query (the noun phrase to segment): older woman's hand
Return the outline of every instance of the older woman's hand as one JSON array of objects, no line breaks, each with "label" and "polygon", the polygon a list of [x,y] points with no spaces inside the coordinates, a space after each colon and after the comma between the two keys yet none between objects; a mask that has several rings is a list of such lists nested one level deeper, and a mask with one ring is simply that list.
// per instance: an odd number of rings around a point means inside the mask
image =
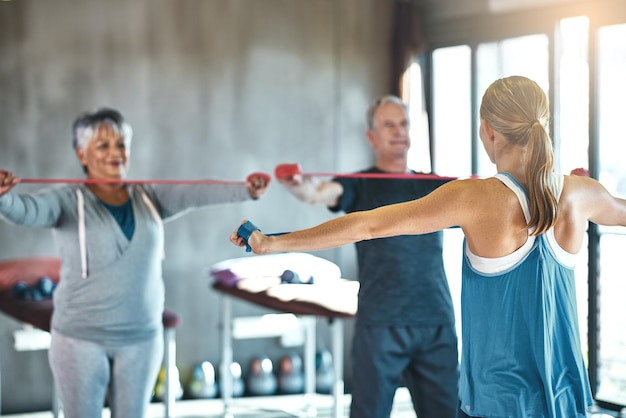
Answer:
[{"label": "older woman's hand", "polygon": [[248,190],[250,197],[254,199],[257,199],[263,195],[266,191],[270,183],[271,178],[268,174],[257,172],[249,175],[246,180],[245,184]]},{"label": "older woman's hand", "polygon": [[20,179],[12,174],[14,173],[4,170],[0,170],[0,197],[6,193],[18,183],[19,183]]}]

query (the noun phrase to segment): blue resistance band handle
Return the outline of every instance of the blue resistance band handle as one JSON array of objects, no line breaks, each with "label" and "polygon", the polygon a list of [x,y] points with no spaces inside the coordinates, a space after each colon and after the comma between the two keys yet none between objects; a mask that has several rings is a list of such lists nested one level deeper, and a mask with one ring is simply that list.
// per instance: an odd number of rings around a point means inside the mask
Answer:
[{"label": "blue resistance band handle", "polygon": [[237,235],[242,238],[246,246],[246,252],[251,252],[251,248],[248,243],[248,240],[251,234],[255,231],[260,231],[260,229],[249,220],[238,227]]},{"label": "blue resistance band handle", "polygon": [[[247,221],[240,226],[237,231],[237,235],[241,237],[245,244],[246,248],[245,252],[251,252],[251,248],[248,243],[249,238],[254,231],[262,231],[258,227],[251,222]],[[268,236],[273,236],[282,235],[286,233],[275,233],[273,234],[265,234]]]}]

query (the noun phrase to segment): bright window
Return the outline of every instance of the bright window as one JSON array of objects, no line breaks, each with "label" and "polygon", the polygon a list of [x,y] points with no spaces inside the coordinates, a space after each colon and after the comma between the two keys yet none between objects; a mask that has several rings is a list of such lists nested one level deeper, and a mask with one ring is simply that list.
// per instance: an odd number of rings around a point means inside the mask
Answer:
[{"label": "bright window", "polygon": [[561,20],[559,27],[559,46],[558,69],[559,96],[557,100],[559,117],[556,121],[555,132],[556,165],[559,172],[568,173],[577,168],[588,168],[589,156],[588,152],[589,142],[589,82],[588,43],[589,18],[585,17],[576,17]]},{"label": "bright window", "polygon": [[[516,75],[526,76],[539,84],[548,95],[549,91],[549,50],[548,39],[546,35],[531,35],[517,38],[508,39],[497,42],[480,44],[477,48],[477,100],[476,107],[480,109],[480,102],[484,93],[491,83],[498,79],[509,76]],[[487,155],[480,144],[477,155],[478,166],[475,173],[483,177],[490,176],[496,173],[495,165],[491,163]]]},{"label": "bright window", "polygon": [[[440,49],[433,51],[433,127],[434,145],[433,166],[438,175],[466,177],[472,174],[471,159],[472,140],[471,105],[471,48],[464,45]],[[455,311],[457,333],[459,337],[459,356],[461,352],[461,315],[460,306],[462,249],[463,235],[460,229],[444,230],[444,244],[443,257]]]},{"label": "bright window", "polygon": [[421,62],[415,60],[409,67],[404,76],[402,98],[409,106],[410,129],[411,145],[407,156],[408,160],[408,167],[418,172],[431,173],[431,160],[429,140],[429,126],[428,117],[425,106],[425,100],[423,88],[424,84]]},{"label": "bright window", "polygon": [[466,177],[472,174],[471,159],[471,58],[471,51],[470,47],[463,45],[447,48],[443,48],[435,50],[432,57],[433,106],[432,113],[434,142],[433,147],[433,168],[438,175]]},{"label": "bright window", "polygon": [[[557,172],[568,174],[575,168],[588,168],[592,156],[597,164],[599,181],[612,193],[626,199],[626,166],[624,162],[623,101],[626,96],[626,24],[601,27],[597,33],[596,77],[591,81],[597,96],[590,99],[590,57],[589,30],[591,23],[588,17],[573,17],[558,21],[552,38],[546,34],[536,34],[479,44],[474,47],[463,45],[441,48],[432,52],[432,94],[431,113],[433,146],[432,165],[437,174],[463,177],[475,173],[482,177],[494,175],[496,168],[489,160],[478,139],[478,133],[471,130],[480,124],[470,119],[479,115],[480,101],[485,90],[496,79],[512,75],[523,75],[535,80],[544,90],[552,102],[553,114],[552,127]],[[623,254],[626,243],[626,231],[622,228],[600,228],[599,247],[585,237],[577,263],[576,275],[579,324],[584,354],[592,351],[599,364],[593,370],[597,376],[595,390],[596,400],[620,407],[626,405],[626,287],[626,261]],[[459,229],[444,231],[444,258],[457,318],[457,328],[460,332],[461,249],[463,236]],[[597,323],[602,325],[590,335],[598,336],[598,347],[590,347],[588,341],[588,316],[596,317],[596,312],[589,313],[588,277],[595,278],[596,272],[589,270],[588,248],[598,248],[598,302]],[[594,111],[597,136],[590,140],[590,109]],[[594,146],[598,153],[590,154],[590,146]],[[550,85],[553,68],[555,85]],[[472,149],[472,139],[480,145]],[[472,104],[472,90],[476,95]]]},{"label": "bright window", "polygon": [[[626,232],[624,228],[612,229],[603,227],[600,231],[599,290],[599,324],[598,387],[595,395],[598,400],[621,406],[626,405],[626,304],[623,299],[626,294],[626,261],[623,256],[626,245]],[[599,179],[611,193],[626,199],[626,165],[624,161],[624,122],[623,101],[626,96],[626,81],[624,77],[626,73],[626,24],[602,27],[598,32],[598,60],[597,64],[598,94],[598,110]]]}]

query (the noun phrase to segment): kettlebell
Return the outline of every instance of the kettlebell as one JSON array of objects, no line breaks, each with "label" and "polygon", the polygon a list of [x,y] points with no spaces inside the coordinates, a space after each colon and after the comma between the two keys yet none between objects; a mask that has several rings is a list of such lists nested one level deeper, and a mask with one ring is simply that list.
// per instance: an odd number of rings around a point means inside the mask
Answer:
[{"label": "kettlebell", "polygon": [[322,394],[331,394],[334,382],[334,372],[331,353],[328,350],[325,349],[317,351],[316,355],[316,392]]},{"label": "kettlebell", "polygon": [[279,393],[286,394],[295,394],[304,392],[304,376],[302,358],[297,353],[293,352],[280,358],[278,373],[278,387]]},{"label": "kettlebell", "polygon": [[[153,390],[153,399],[157,401],[162,402],[165,398],[165,368],[166,367],[162,366],[159,372],[158,376],[157,381]],[[180,381],[179,369],[175,366],[171,366],[169,371],[170,375],[170,379],[174,382],[174,398],[178,400],[182,399],[183,395],[183,387]]]},{"label": "kettlebell", "polygon": [[273,364],[270,358],[265,355],[260,355],[252,358],[249,365],[249,369],[245,384],[248,395],[255,396],[267,396],[275,394],[277,389],[277,380],[273,370]]},{"label": "kettlebell", "polygon": [[191,379],[187,386],[186,395],[192,399],[208,399],[216,397],[218,391],[218,387],[216,379],[215,367],[208,361],[203,361],[194,367]]}]

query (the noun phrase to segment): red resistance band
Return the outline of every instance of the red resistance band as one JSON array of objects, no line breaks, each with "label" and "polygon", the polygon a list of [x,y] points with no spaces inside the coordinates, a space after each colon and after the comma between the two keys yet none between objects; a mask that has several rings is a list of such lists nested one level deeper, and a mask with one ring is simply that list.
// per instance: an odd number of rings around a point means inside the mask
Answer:
[{"label": "red resistance band", "polygon": [[275,171],[275,177],[280,180],[283,179],[287,179],[299,174],[304,176],[317,177],[369,178],[378,179],[400,179],[423,180],[454,180],[458,177],[447,177],[434,174],[400,174],[378,173],[353,173],[349,174],[327,173],[322,172],[314,173],[303,173],[299,164],[294,163],[292,164],[281,164],[276,166]]},{"label": "red resistance band", "polygon": [[26,178],[20,179],[20,183],[49,184],[244,184],[247,182],[251,182],[254,177],[260,177],[266,180],[269,185],[271,178],[268,174],[257,172],[249,175],[245,181],[211,180],[210,179],[204,180],[119,180],[97,179],[55,179],[33,178]]}]

